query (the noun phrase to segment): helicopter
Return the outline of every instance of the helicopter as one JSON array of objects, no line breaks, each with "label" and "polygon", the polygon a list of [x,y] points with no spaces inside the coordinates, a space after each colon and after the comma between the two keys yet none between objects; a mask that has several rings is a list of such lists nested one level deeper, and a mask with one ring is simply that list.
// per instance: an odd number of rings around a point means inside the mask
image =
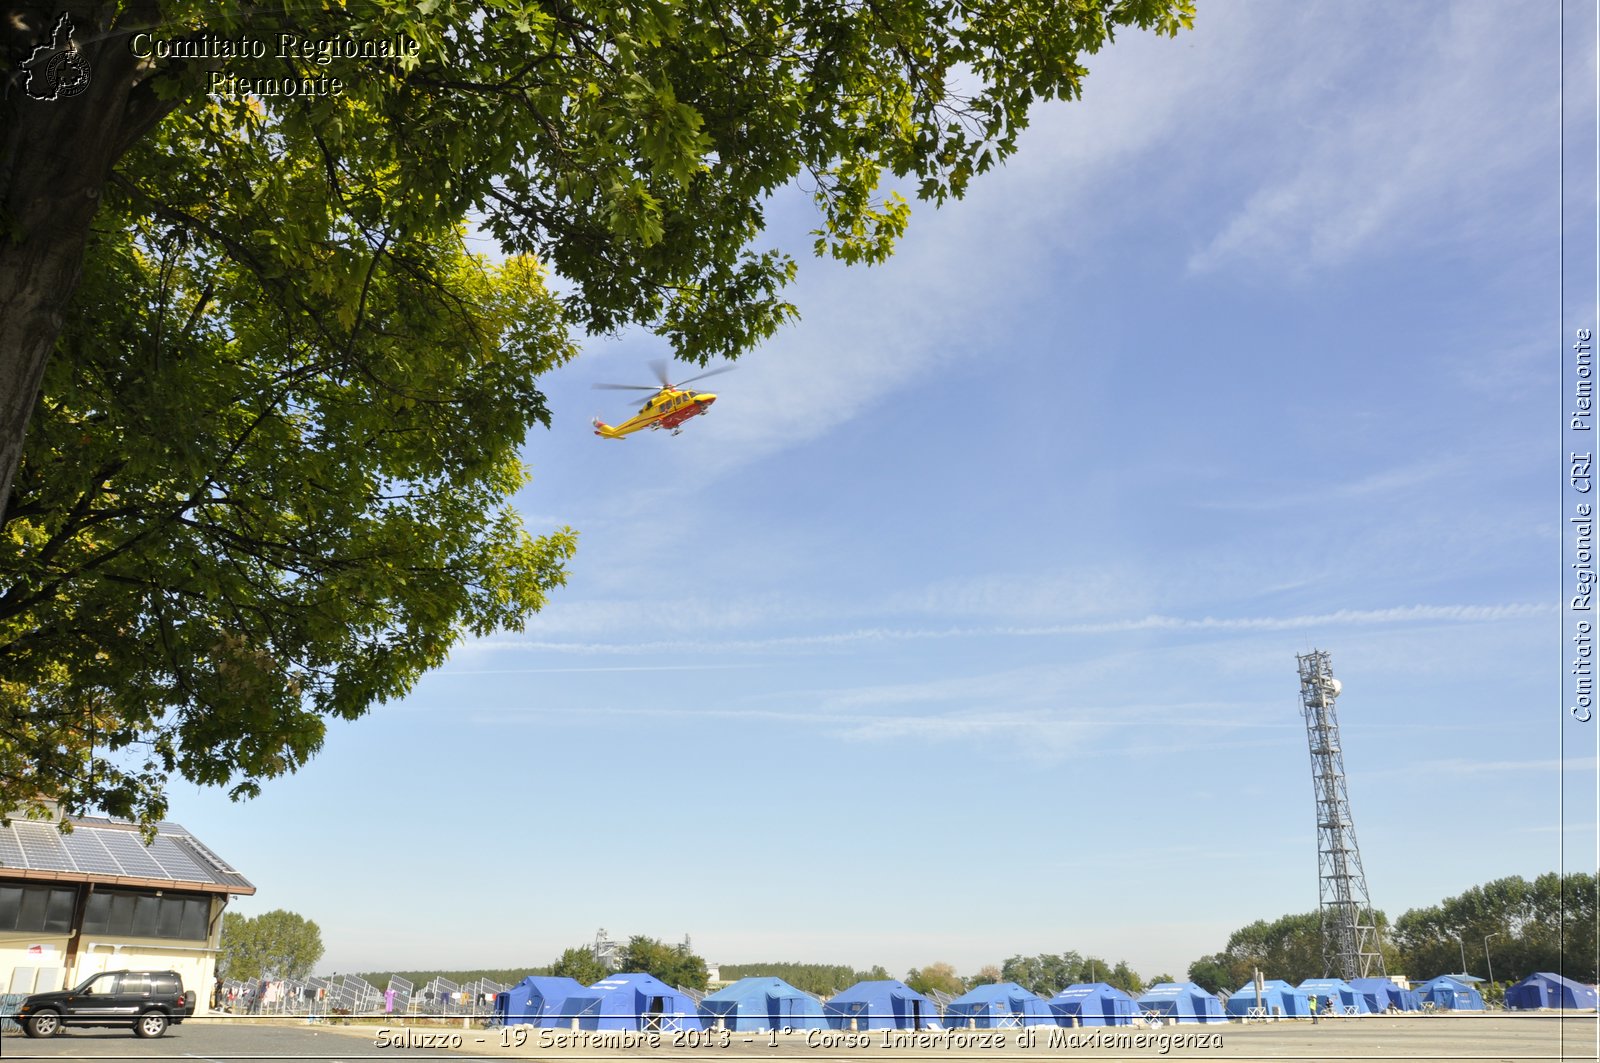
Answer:
[{"label": "helicopter", "polygon": [[593,421],[595,434],[607,439],[620,439],[643,429],[669,428],[675,436],[679,434],[685,421],[706,411],[717,399],[716,394],[698,393],[684,389],[684,385],[731,370],[734,366],[723,366],[676,383],[669,382],[667,373],[668,363],[663,359],[655,359],[649,363],[660,383],[655,385],[594,384],[597,389],[653,391],[635,416],[615,426],[607,425],[597,416]]}]

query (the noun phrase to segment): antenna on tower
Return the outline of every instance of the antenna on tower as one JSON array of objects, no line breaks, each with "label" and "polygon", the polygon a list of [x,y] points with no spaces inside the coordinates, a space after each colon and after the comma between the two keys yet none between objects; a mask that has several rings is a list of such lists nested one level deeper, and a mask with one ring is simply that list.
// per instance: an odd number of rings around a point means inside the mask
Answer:
[{"label": "antenna on tower", "polygon": [[1332,675],[1330,654],[1316,649],[1297,657],[1300,678],[1302,709],[1307,728],[1316,805],[1319,857],[1319,904],[1325,976],[1334,973],[1345,980],[1373,975],[1386,976],[1378,929],[1368,892],[1350,810],[1335,705],[1342,684]]}]

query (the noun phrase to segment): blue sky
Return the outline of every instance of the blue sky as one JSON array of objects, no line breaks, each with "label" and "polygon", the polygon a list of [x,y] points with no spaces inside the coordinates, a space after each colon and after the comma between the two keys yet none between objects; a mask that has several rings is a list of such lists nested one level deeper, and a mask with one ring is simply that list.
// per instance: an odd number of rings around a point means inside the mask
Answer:
[{"label": "blue sky", "polygon": [[[721,401],[681,434],[598,440],[589,417],[624,418],[627,398],[594,382],[647,383],[662,344],[642,335],[598,340],[545,382],[556,422],[525,448],[535,481],[517,500],[533,528],[581,531],[569,582],[527,628],[465,645],[409,698],[332,730],[322,755],[248,805],[180,787],[170,810],[260,887],[238,910],[294,909],[322,925],[327,971],[544,964],[598,930],[692,941],[710,961],[800,960],[906,969],[944,960],[966,974],[1015,954],[1077,950],[1176,975],[1246,922],[1316,908],[1316,835],[1294,656],[1316,646],[1333,653],[1352,806],[1373,901],[1393,917],[1494,878],[1556,869],[1595,867],[1594,731],[1569,733],[1560,771],[1561,404],[1558,319],[1558,9],[1543,3],[1215,3],[1176,41],[1129,34],[1092,60],[1082,102],[1040,108],[1016,158],[950,208],[917,207],[899,254],[882,268],[849,268],[807,258],[792,295],[804,318],[713,382]],[[814,221],[803,194],[773,203],[771,241],[801,252]],[[1593,48],[1578,35],[1570,76],[1593,78]]]}]

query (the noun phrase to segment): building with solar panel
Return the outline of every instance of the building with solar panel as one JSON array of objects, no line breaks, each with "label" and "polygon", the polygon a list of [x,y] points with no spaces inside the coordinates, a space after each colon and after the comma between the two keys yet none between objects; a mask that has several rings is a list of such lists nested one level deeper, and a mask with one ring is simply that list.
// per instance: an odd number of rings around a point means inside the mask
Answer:
[{"label": "building with solar panel", "polygon": [[72,833],[62,835],[56,823],[15,820],[0,827],[0,991],[16,995],[74,986],[94,973],[120,969],[177,971],[198,1002],[197,1013],[208,1011],[224,908],[231,897],[255,894],[253,885],[177,823],[161,822],[154,842],[146,846],[133,823],[95,817],[71,818]]}]

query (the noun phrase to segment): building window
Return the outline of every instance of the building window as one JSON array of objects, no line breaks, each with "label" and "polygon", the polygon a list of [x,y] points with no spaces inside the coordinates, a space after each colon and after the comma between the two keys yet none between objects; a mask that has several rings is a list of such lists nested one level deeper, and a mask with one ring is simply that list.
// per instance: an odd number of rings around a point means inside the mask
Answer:
[{"label": "building window", "polygon": [[209,902],[203,898],[149,894],[102,890],[91,894],[85,910],[83,933],[203,941],[208,937]]},{"label": "building window", "polygon": [[70,933],[72,913],[76,897],[76,889],[71,887],[25,886],[0,886],[0,932],[63,934]]},{"label": "building window", "polygon": [[211,906],[209,901],[204,899],[190,898],[185,901],[184,912],[178,937],[190,940],[206,940],[209,935],[210,911]]}]

